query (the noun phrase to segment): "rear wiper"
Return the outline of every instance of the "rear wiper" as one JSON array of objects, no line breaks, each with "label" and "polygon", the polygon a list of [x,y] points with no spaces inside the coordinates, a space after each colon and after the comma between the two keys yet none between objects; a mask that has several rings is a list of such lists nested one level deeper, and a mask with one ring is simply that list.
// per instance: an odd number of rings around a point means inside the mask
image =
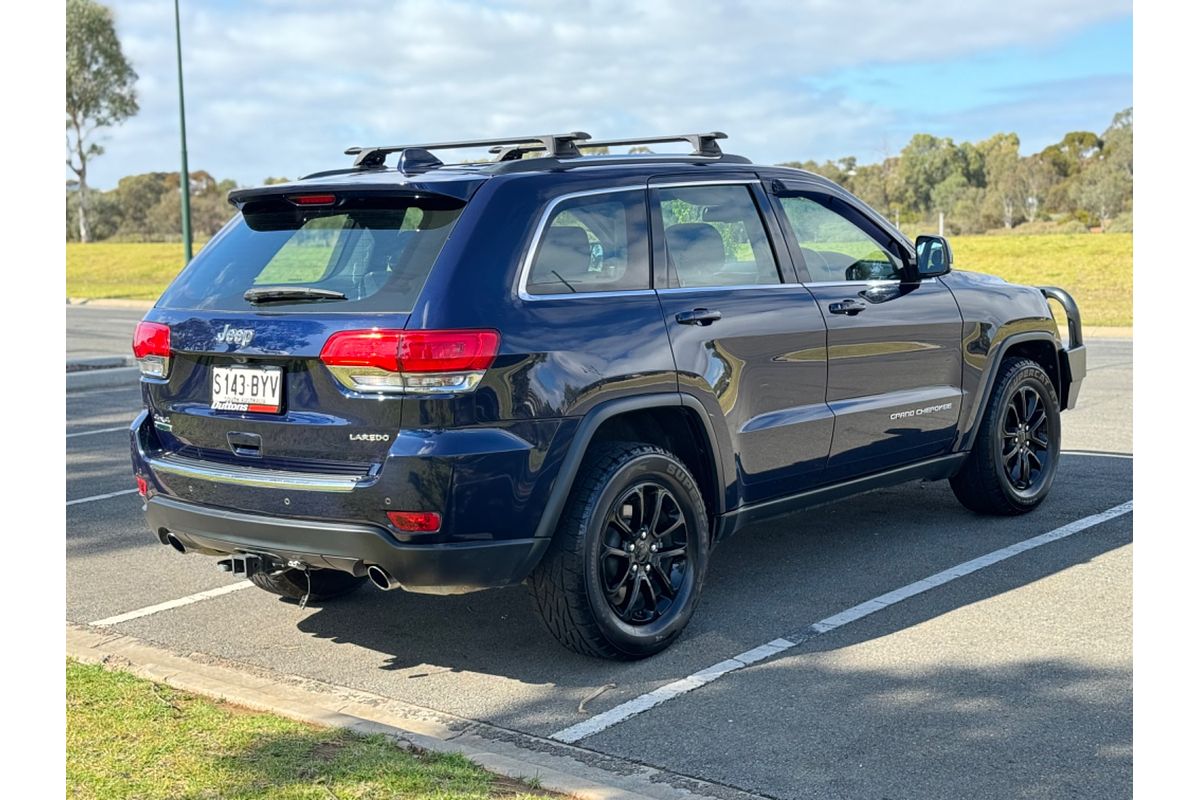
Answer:
[{"label": "rear wiper", "polygon": [[248,289],[243,296],[246,301],[256,304],[260,303],[317,300],[346,300],[346,295],[340,291],[308,287],[269,286]]}]

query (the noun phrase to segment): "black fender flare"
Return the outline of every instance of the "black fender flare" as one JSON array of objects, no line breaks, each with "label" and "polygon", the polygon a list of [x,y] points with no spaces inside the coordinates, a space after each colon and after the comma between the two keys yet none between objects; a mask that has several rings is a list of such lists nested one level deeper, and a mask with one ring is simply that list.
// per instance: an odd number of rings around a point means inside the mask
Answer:
[{"label": "black fender flare", "polygon": [[560,465],[534,536],[540,538],[552,536],[587,450],[596,432],[604,422],[620,414],[652,408],[669,407],[686,407],[695,411],[702,422],[711,452],[716,461],[713,466],[718,483],[716,492],[717,516],[725,512],[725,499],[720,483],[723,479],[723,455],[710,419],[702,403],[695,397],[687,394],[666,392],[614,399],[595,406],[586,413],[575,430],[571,443]]},{"label": "black fender flare", "polygon": [[[1050,331],[1029,331],[1009,335],[993,348],[988,357],[988,362],[984,372],[980,379],[979,386],[968,415],[963,422],[963,430],[956,450],[967,451],[973,447],[986,400],[990,398],[1000,366],[1011,347],[1017,344],[1035,341],[1043,341],[1051,344],[1057,353],[1061,348],[1060,343]],[[1059,387],[1054,388],[1059,392]]]}]

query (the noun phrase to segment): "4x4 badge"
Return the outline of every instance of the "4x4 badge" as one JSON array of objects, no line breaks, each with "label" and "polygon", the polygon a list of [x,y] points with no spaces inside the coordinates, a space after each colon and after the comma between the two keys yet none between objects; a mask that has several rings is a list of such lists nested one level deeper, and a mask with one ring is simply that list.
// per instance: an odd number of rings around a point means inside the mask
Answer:
[{"label": "4x4 badge", "polygon": [[216,341],[220,343],[233,344],[239,346],[245,346],[249,344],[255,333],[253,329],[245,328],[241,329],[232,327],[226,324],[223,330],[216,335]]}]

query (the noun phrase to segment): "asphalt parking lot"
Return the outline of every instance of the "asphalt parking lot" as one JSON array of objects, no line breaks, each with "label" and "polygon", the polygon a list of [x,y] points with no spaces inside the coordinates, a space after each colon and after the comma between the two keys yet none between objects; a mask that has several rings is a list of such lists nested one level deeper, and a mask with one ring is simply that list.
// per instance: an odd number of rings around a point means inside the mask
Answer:
[{"label": "asphalt parking lot", "polygon": [[[148,534],[132,486],[124,425],[135,415],[140,399],[136,386],[75,391],[67,396],[67,613],[71,623],[97,623],[169,648],[377,693],[427,708],[546,738],[782,637],[795,645],[580,738],[583,748],[749,793],[783,798],[1122,797],[1131,794],[1131,610],[1132,514],[1120,513],[908,597],[816,637],[812,624],[948,569],[1120,506],[1132,499],[1132,465],[1131,452],[1132,340],[1091,341],[1090,372],[1078,409],[1064,417],[1064,449],[1091,453],[1064,455],[1052,496],[1037,512],[1017,519],[981,518],[961,509],[946,484],[906,483],[745,531],[715,551],[700,609],[682,639],[661,656],[631,665],[598,661],[568,653],[542,631],[524,587],[445,599],[364,589],[346,599],[305,609],[231,580],[204,557],[179,555]],[[233,590],[149,614],[145,609],[225,586]],[[141,312],[123,312],[98,319],[137,319]]]}]

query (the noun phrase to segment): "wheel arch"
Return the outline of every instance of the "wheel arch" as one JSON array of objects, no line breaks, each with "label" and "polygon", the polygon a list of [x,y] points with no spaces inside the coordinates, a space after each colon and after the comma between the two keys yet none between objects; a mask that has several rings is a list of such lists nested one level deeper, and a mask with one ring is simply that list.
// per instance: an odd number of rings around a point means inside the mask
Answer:
[{"label": "wheel arch", "polygon": [[1046,370],[1061,404],[1062,401],[1061,380],[1059,358],[1059,343],[1050,332],[1036,331],[1010,335],[994,348],[989,358],[984,377],[980,382],[969,416],[964,424],[964,433],[958,449],[969,450],[973,445],[983,416],[985,404],[991,395],[1003,361],[1010,357],[1024,357],[1033,360]]},{"label": "wheel arch", "polygon": [[587,452],[595,443],[607,441],[635,441],[658,445],[675,454],[694,475],[707,506],[711,533],[716,530],[716,521],[725,510],[720,451],[710,420],[699,400],[689,395],[674,393],[662,393],[613,400],[591,409],[575,430],[572,442],[564,457],[535,533],[536,538],[552,536]]}]

